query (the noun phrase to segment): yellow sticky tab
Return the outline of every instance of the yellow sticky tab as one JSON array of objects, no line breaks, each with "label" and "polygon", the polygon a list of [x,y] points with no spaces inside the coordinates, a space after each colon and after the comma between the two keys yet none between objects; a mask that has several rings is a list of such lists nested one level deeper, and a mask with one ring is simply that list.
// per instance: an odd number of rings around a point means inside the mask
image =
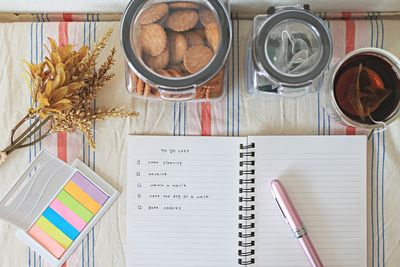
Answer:
[{"label": "yellow sticky tab", "polygon": [[77,185],[72,181],[69,181],[63,189],[67,192],[75,199],[90,211],[94,214],[95,214],[100,210],[101,206],[99,203],[98,203],[90,196],[85,192]]},{"label": "yellow sticky tab", "polygon": [[41,216],[36,223],[36,227],[37,226],[46,233],[64,248],[66,249],[71,245],[73,241],[60,230],[44,217],[42,216]]}]

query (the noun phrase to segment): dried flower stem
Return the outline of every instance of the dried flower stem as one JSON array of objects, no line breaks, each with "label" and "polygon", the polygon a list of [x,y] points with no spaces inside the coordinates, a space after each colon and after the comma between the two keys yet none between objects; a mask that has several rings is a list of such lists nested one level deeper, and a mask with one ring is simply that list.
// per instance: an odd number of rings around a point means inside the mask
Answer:
[{"label": "dried flower stem", "polygon": [[17,149],[28,147],[36,144],[37,143],[38,143],[43,140],[50,135],[51,135],[51,132],[49,128],[46,133],[42,135],[37,139],[36,140],[26,144],[19,146],[19,148]]},{"label": "dried flower stem", "polygon": [[11,133],[11,143],[14,143],[14,137],[15,133],[18,129],[18,128],[24,124],[24,122],[28,120],[29,118],[29,114],[25,114],[27,115],[19,122],[17,124],[12,130]]},{"label": "dried flower stem", "polygon": [[[36,119],[19,137],[17,137],[16,141],[12,140],[9,146],[2,152],[6,152],[6,153],[22,139],[27,136],[30,132],[40,121],[40,119]],[[12,131],[12,134],[13,136],[20,126],[22,126],[25,121],[27,121],[27,119],[22,119]]]},{"label": "dried flower stem", "polygon": [[[14,151],[14,150],[31,145],[33,145],[29,143],[28,144],[24,144],[27,140],[35,135],[51,118],[52,117],[49,117],[42,121],[38,118],[31,124],[27,130],[23,133],[13,142],[4,150],[2,152],[6,153],[7,155]],[[41,123],[36,127],[34,126],[41,121]],[[33,144],[37,143],[38,142],[40,141],[35,140]],[[45,138],[45,137],[46,136],[42,137]]]}]

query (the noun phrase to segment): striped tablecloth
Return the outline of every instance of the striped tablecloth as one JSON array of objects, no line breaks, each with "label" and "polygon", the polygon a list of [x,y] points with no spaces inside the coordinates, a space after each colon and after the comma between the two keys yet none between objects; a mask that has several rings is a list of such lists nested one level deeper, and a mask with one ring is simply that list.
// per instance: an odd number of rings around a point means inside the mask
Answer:
[{"label": "striped tablecloth", "polygon": [[[47,43],[47,35],[56,39],[61,43],[84,44],[92,46],[98,37],[108,28],[112,27],[115,31],[110,43],[118,48],[115,70],[117,76],[98,97],[97,106],[130,108],[142,112],[139,119],[111,120],[96,124],[95,137],[98,149],[92,152],[82,134],[57,134],[34,146],[14,153],[0,169],[0,196],[4,194],[26,166],[42,148],[69,162],[79,157],[123,193],[117,202],[85,239],[66,265],[71,266],[124,266],[126,243],[126,135],[131,134],[168,135],[217,135],[228,136],[301,134],[307,135],[369,134],[368,155],[368,250],[369,266],[400,267],[400,146],[400,121],[394,122],[386,132],[371,133],[341,126],[331,118],[325,109],[320,93],[297,99],[284,99],[273,101],[246,95],[245,60],[247,39],[251,25],[251,20],[237,19],[241,15],[233,14],[234,39],[229,67],[229,89],[223,99],[216,103],[159,103],[131,98],[125,89],[124,76],[124,61],[119,44],[119,22],[99,22],[102,16],[95,14],[78,16],[67,14],[60,15],[56,18],[67,20],[62,22],[48,22],[49,16],[42,14],[35,17],[38,22],[0,23],[0,147],[6,146],[10,131],[25,113],[30,102],[28,90],[22,76],[24,59],[37,63],[47,55],[41,43]],[[353,49],[369,46],[385,48],[400,57],[399,35],[400,21],[396,16],[366,16],[371,14],[347,14],[325,14],[334,39],[334,51],[333,64]],[[0,223],[0,266],[47,266],[40,256],[16,239],[13,226]],[[92,22],[74,22],[70,20],[89,20]]]},{"label": "striped tablecloth", "polygon": [[[285,5],[308,4],[315,10],[320,11],[349,11],[353,12],[370,11],[396,11],[400,10],[400,2],[397,0],[387,0],[383,1],[369,0],[337,0],[333,1],[329,0],[287,0],[283,1],[279,0],[229,0],[233,12],[243,12],[243,11],[255,13],[266,11],[269,6]],[[87,12],[122,12],[131,0],[67,0],[20,0],[6,1],[4,0],[0,6],[0,12],[19,12],[23,13],[28,12],[74,12],[78,13]]]}]

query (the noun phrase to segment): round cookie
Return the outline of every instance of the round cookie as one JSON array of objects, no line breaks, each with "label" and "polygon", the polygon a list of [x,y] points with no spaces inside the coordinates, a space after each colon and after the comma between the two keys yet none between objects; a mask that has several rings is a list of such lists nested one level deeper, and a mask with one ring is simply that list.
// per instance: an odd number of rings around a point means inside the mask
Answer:
[{"label": "round cookie", "polygon": [[171,74],[167,71],[164,69],[157,69],[156,72],[161,75],[165,77],[171,77]]},{"label": "round cookie", "polygon": [[198,19],[198,14],[196,11],[190,10],[178,10],[174,12],[167,18],[166,24],[168,28],[172,30],[177,32],[181,32],[189,30],[193,28],[197,25]]},{"label": "round cookie", "polygon": [[167,35],[165,31],[160,25],[156,24],[150,24],[142,27],[140,34],[140,43],[142,50],[142,51],[151,56],[156,56],[162,53],[165,49],[167,45]]},{"label": "round cookie", "polygon": [[225,67],[224,67],[209,81],[204,85],[205,87],[210,88],[214,87],[219,84],[222,84],[224,80],[225,74]]},{"label": "round cookie", "polygon": [[144,92],[144,90],[145,84],[143,80],[139,79],[137,83],[136,90],[137,95],[138,95],[142,96]]},{"label": "round cookie", "polygon": [[221,96],[223,92],[223,86],[225,75],[225,68],[222,68],[214,78],[205,85],[205,86],[207,89],[206,98],[211,99],[217,98]]},{"label": "round cookie", "polygon": [[172,69],[178,71],[180,73],[182,73],[182,75],[185,75],[187,72],[185,67],[183,63],[170,65],[168,66],[169,70]]},{"label": "round cookie", "polygon": [[206,26],[211,23],[216,23],[216,20],[214,15],[210,9],[202,7],[199,11],[199,19],[203,26]]},{"label": "round cookie", "polygon": [[173,64],[177,64],[181,62],[182,62],[184,56],[188,48],[188,45],[185,36],[181,33],[173,32],[169,32],[168,34],[170,53],[170,63]]},{"label": "round cookie", "polygon": [[205,43],[202,37],[195,31],[189,31],[184,33],[188,46],[189,47],[191,47],[197,45],[204,45]]},{"label": "round cookie", "polygon": [[132,91],[135,91],[137,86],[138,78],[138,76],[133,72],[131,72],[131,79],[130,84],[132,88]]},{"label": "round cookie", "polygon": [[151,88],[150,84],[146,83],[145,84],[143,96],[145,96],[145,97],[150,95],[151,93]]},{"label": "round cookie", "polygon": [[154,70],[158,69],[162,69],[166,67],[168,65],[170,57],[169,54],[169,50],[167,46],[166,48],[162,53],[157,56],[151,56],[147,54],[144,54],[143,59],[146,65]]},{"label": "round cookie", "polygon": [[173,69],[167,69],[166,71],[173,77],[177,78],[182,76],[182,73],[177,70]]},{"label": "round cookie", "polygon": [[203,40],[206,40],[205,32],[204,29],[194,29],[193,31],[199,35]]},{"label": "round cookie", "polygon": [[205,34],[209,45],[213,50],[216,53],[219,47],[220,41],[220,34],[218,26],[216,23],[211,23],[205,26]]},{"label": "round cookie", "polygon": [[160,97],[160,91],[159,93],[158,89],[151,87],[151,89],[150,94],[155,97]]},{"label": "round cookie", "polygon": [[192,47],[188,49],[184,57],[184,64],[187,71],[192,74],[196,73],[205,67],[212,59],[214,55],[213,51],[209,48],[205,46],[198,45]]},{"label": "round cookie", "polygon": [[202,99],[206,98],[206,96],[207,88],[204,86],[201,87],[196,89],[195,99]]},{"label": "round cookie", "polygon": [[159,20],[168,14],[169,10],[169,6],[165,3],[159,3],[161,4],[156,4],[147,9],[142,12],[139,18],[139,22],[141,25],[145,25],[153,23]]},{"label": "round cookie", "polygon": [[169,6],[172,9],[198,9],[199,7],[196,3],[188,2],[177,2],[173,3],[170,3]]}]

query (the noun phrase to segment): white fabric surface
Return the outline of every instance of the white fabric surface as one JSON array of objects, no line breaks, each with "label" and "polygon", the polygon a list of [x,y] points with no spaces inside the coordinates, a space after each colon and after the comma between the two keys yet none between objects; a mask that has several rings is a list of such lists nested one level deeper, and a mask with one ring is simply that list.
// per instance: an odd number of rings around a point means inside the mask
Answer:
[{"label": "white fabric surface", "polygon": [[[110,120],[96,124],[96,136],[97,148],[96,152],[90,151],[81,134],[68,134],[68,161],[72,161],[77,157],[84,161],[118,189],[122,194],[106,215],[89,235],[68,262],[68,266],[97,267],[123,267],[125,262],[126,237],[126,165],[126,135],[131,134],[164,135],[201,135],[201,122],[202,105],[195,103],[180,104],[151,102],[131,98],[125,90],[124,73],[124,61],[119,44],[119,22],[70,23],[68,27],[69,31],[69,42],[77,45],[93,43],[108,27],[116,29],[109,44],[117,46],[118,50],[115,71],[117,76],[99,96],[97,105],[108,107],[126,107],[142,112],[139,119]],[[267,101],[263,98],[248,96],[246,92],[245,65],[246,40],[251,25],[250,21],[236,20],[232,24],[235,33],[231,56],[229,90],[223,99],[219,102],[211,104],[212,135],[229,136],[303,134],[308,135],[345,134],[345,129],[328,116],[318,94],[296,99],[284,99],[274,102]],[[397,120],[387,132],[373,135],[368,146],[368,214],[369,266],[376,266],[398,267],[400,262],[400,170],[399,166],[400,158],[400,120]],[[58,39],[59,31],[59,23],[15,23],[13,24],[0,24],[0,126],[0,149],[7,145],[10,129],[24,116],[29,104],[29,93],[22,75],[24,59],[35,62],[43,56],[41,41],[46,42],[47,35]],[[0,259],[0,266],[43,266],[47,266],[38,255],[31,251],[14,236],[15,228],[0,222],[0,238],[1,242]],[[370,20],[361,20],[356,22],[356,48],[368,45],[380,46],[381,40],[384,48],[400,56],[397,33],[400,26],[400,22],[393,20],[382,20],[385,36],[376,33],[380,23]],[[57,140],[53,136],[41,144],[16,152],[9,157],[5,165],[0,167],[0,196],[4,194],[36,153],[41,149],[46,149],[57,155]],[[342,20],[330,21],[335,46],[334,63],[345,54],[346,22]]]},{"label": "white fabric surface", "polygon": [[[246,11],[246,13],[258,13],[267,10],[268,6],[298,4],[303,3],[310,4],[312,9],[319,12],[336,11],[349,11],[356,12],[367,11],[371,12],[384,11],[400,11],[400,0],[394,0],[311,0],[231,0],[232,12]],[[130,0],[40,0],[16,0],[12,1],[6,0],[0,0],[0,12],[36,12],[40,13],[47,12],[79,12],[86,13],[119,12],[123,12]]]}]

